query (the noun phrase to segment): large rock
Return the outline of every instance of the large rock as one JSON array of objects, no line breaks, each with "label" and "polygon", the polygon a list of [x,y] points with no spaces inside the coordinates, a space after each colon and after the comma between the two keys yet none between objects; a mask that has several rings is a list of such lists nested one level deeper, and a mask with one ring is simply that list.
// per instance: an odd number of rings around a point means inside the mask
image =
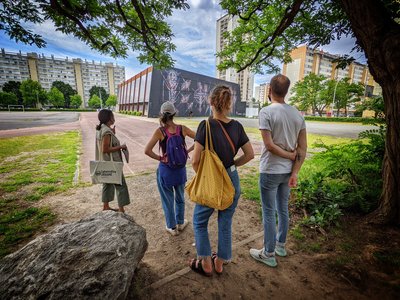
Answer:
[{"label": "large rock", "polygon": [[18,251],[0,260],[0,299],[125,299],[132,282],[135,268],[144,255],[147,248],[146,232],[142,227],[136,224],[130,216],[112,211],[108,211],[99,213],[75,223],[59,226],[48,234],[40,236]]}]

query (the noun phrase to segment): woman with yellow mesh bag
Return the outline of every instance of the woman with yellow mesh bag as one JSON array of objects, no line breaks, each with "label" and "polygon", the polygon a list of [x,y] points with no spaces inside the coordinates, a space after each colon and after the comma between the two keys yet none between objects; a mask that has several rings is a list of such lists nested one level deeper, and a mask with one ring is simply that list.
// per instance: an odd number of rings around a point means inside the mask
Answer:
[{"label": "woman with yellow mesh bag", "polygon": [[[231,232],[232,220],[240,195],[240,183],[236,167],[241,166],[254,158],[253,149],[243,127],[238,121],[228,118],[232,104],[232,93],[228,86],[216,86],[210,95],[210,102],[213,116],[199,124],[196,135],[192,163],[193,169],[198,173],[186,187],[190,198],[196,202],[193,218],[193,223],[197,254],[197,259],[190,260],[190,266],[192,270],[206,276],[212,276],[213,265],[217,274],[221,274],[223,270],[223,263],[231,261],[232,249],[232,236]],[[208,220],[216,208],[218,213],[218,247],[217,252],[212,252],[208,234]],[[215,174],[202,174],[211,156],[207,151],[217,155],[223,166],[223,173],[217,163],[213,162]],[[206,199],[196,191],[208,189],[210,195],[218,195],[214,199]],[[233,186],[232,193],[230,194],[231,189],[209,183],[216,180],[225,186],[229,184]],[[235,157],[240,148],[244,153],[235,159]],[[232,199],[227,203],[224,198],[229,194]],[[217,194],[220,190],[225,191],[222,196]],[[210,181],[209,177],[214,178]]]}]

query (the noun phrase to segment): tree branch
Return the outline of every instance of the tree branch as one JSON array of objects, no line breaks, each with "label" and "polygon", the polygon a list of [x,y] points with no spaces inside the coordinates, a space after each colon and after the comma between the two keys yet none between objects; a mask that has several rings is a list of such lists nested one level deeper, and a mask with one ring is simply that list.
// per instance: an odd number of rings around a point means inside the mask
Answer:
[{"label": "tree branch", "polygon": [[143,32],[138,28],[128,21],[128,20],[122,8],[119,0],[116,0],[116,5],[118,10],[121,15],[121,16],[126,24],[127,25],[138,33],[141,34],[143,34]]},{"label": "tree branch", "polygon": [[[131,0],[131,2],[136,11],[141,22],[141,26],[142,30],[141,29],[143,40],[146,46],[149,50],[155,54],[156,53],[155,49],[151,46],[150,47],[149,40],[147,34],[148,33],[150,33],[155,41],[156,39],[152,31],[148,25],[142,12],[139,3],[138,4],[137,0]],[[159,60],[155,58],[155,55],[153,55],[153,58],[157,61]]]},{"label": "tree branch", "polygon": [[106,43],[101,44],[95,39],[87,28],[83,25],[81,21],[66,10],[55,0],[50,0],[50,4],[51,8],[75,23],[82,31],[84,35],[85,36],[97,47],[102,50],[108,47],[109,46],[111,46],[116,54],[118,54],[119,53],[115,46],[111,41],[107,41]]},{"label": "tree branch", "polygon": [[[262,41],[263,46],[258,49],[258,50],[251,60],[251,61],[246,64],[241,68],[240,68],[238,72],[242,71],[253,64],[258,58],[261,52],[265,49],[272,45],[275,39],[285,31],[292,23],[295,17],[299,11],[302,4],[305,0],[296,0],[293,5],[286,8],[285,13],[280,23],[272,35],[269,39],[267,38]],[[260,62],[264,61],[272,55],[272,51],[269,52]],[[273,46],[272,50],[275,48]]]},{"label": "tree branch", "polygon": [[247,17],[242,16],[240,13],[238,14],[239,18],[243,20],[248,21],[251,19],[252,15],[262,8],[263,4],[264,1],[260,0],[262,1],[259,1],[257,6],[253,9]]}]

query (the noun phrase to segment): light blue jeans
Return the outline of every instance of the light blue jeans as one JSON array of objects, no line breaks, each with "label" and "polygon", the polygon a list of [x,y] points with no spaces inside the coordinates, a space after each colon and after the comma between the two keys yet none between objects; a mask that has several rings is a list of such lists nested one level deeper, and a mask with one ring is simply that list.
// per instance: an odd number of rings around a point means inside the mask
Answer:
[{"label": "light blue jeans", "polygon": [[[240,182],[236,167],[232,172],[230,168],[226,168],[235,189],[235,193],[233,202],[231,206],[224,210],[218,210],[218,251],[217,253],[218,257],[226,261],[231,260],[232,254],[232,235],[231,231],[232,223],[232,218],[239,200],[240,194]],[[200,259],[211,255],[211,247],[208,234],[208,221],[215,209],[197,204],[195,206],[193,217],[193,224],[195,236],[197,255]]]},{"label": "light blue jeans", "polygon": [[178,185],[172,186],[166,186],[162,183],[160,175],[157,169],[157,184],[160,195],[165,218],[166,222],[166,226],[171,229],[175,228],[177,224],[184,224],[185,203],[184,194],[184,190],[185,184]]},{"label": "light blue jeans", "polygon": [[[290,193],[290,189],[288,185],[290,174],[272,174],[260,173],[259,185],[262,203],[262,208],[264,232],[264,248],[266,253],[274,256],[276,243],[278,243],[283,246],[285,244],[289,225],[289,219],[288,204]],[[276,211],[278,216],[278,233],[276,233]]]}]

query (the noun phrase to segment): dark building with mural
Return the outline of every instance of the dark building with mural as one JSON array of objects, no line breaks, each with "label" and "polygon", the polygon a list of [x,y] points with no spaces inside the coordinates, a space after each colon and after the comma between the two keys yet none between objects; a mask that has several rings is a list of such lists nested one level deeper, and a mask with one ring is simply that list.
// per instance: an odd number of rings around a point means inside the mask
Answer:
[{"label": "dark building with mural", "polygon": [[145,115],[149,117],[158,117],[161,104],[167,101],[173,102],[178,111],[178,116],[206,116],[210,115],[210,107],[208,101],[208,97],[213,88],[217,85],[226,85],[231,88],[233,96],[232,115],[239,116],[245,116],[246,104],[240,101],[240,94],[239,85],[234,83],[221,80],[191,72],[174,68],[163,70],[158,70],[150,67],[122,83],[118,87],[118,110],[140,111]]}]

